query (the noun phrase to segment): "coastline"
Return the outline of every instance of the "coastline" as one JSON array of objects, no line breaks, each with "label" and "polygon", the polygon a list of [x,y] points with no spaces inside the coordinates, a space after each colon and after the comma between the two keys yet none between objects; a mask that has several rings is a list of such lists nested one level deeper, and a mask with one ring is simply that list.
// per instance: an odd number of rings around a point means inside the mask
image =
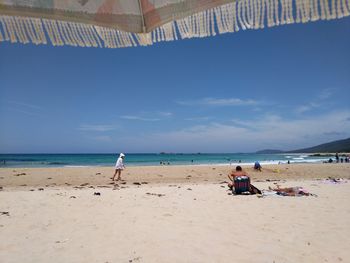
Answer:
[{"label": "coastline", "polygon": [[[257,161],[264,165],[289,163],[319,163],[326,162],[331,158],[335,162],[334,155],[328,153],[324,154],[292,153],[270,154],[240,153],[213,153],[191,154],[182,154],[178,153],[168,154],[162,154],[149,153],[145,154],[127,154],[126,161],[129,167],[134,166],[184,165],[251,165]],[[0,168],[25,168],[66,167],[88,167],[93,166],[100,167],[109,166],[116,161],[116,154],[0,154]],[[341,153],[340,158],[344,157],[345,153]]]}]

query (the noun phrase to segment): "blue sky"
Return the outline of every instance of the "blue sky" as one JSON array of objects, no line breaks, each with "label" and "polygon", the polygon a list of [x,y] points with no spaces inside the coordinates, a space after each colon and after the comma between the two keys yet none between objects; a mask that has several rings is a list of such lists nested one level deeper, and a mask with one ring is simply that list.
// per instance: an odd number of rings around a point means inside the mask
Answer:
[{"label": "blue sky", "polygon": [[289,150],[350,137],[350,17],[339,20],[282,26],[261,30],[245,31],[208,38],[159,43],[153,46],[121,49],[103,49],[41,46],[0,43],[0,153],[90,153],[139,152],[249,152],[267,148]]}]

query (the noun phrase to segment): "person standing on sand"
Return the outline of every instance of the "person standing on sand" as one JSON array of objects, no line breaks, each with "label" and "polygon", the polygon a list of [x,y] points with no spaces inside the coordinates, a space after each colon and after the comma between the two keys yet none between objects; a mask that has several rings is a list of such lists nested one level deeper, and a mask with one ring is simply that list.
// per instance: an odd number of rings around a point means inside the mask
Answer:
[{"label": "person standing on sand", "polygon": [[114,181],[116,175],[118,174],[118,176],[117,181],[121,180],[121,172],[124,168],[125,170],[125,166],[123,162],[123,161],[125,157],[126,156],[122,153],[120,153],[120,155],[116,162],[115,167],[115,172],[113,176],[112,181]]}]

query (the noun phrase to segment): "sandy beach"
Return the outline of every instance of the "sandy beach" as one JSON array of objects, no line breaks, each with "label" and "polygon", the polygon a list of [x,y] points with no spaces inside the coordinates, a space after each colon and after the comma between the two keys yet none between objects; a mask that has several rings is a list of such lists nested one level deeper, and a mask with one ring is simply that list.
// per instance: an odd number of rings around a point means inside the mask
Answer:
[{"label": "sandy beach", "polygon": [[[234,166],[181,166],[127,167],[123,174],[124,181],[114,184],[110,178],[113,173],[113,167],[51,168],[0,168],[0,262],[194,262],[350,262],[350,225],[350,168],[350,164],[294,164],[264,166],[262,172],[256,172],[250,167],[243,167],[251,175],[254,185],[261,189],[277,186],[303,186],[316,196],[293,197],[271,196],[232,196],[226,185],[227,175]],[[336,184],[326,181],[327,177],[344,178],[344,183]]]}]

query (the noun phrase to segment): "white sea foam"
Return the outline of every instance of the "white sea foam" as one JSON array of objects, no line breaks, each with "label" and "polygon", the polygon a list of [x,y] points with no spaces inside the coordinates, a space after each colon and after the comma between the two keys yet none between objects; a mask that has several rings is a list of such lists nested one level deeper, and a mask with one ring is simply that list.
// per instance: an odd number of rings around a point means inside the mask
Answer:
[{"label": "white sea foam", "polygon": [[66,165],[63,167],[72,168],[83,168],[92,167],[94,166],[82,165]]}]

